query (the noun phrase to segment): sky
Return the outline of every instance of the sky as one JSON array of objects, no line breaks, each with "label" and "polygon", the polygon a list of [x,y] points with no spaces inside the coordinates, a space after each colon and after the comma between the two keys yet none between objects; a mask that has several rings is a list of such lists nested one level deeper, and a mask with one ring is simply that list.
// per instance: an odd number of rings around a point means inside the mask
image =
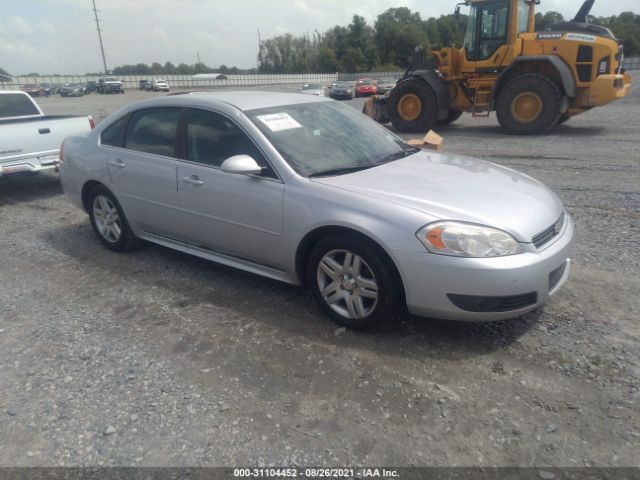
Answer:
[{"label": "sky", "polygon": [[[121,0],[95,0],[99,13],[108,68],[121,65],[141,62],[149,64],[155,61],[194,64],[198,58],[207,65],[216,67],[222,64],[247,68],[256,66],[259,28],[262,39],[285,33],[296,35],[317,31],[321,33],[335,25],[348,25],[354,13],[364,17],[372,25],[377,15],[392,7],[405,6],[420,13],[423,19],[453,12],[457,0]],[[30,72],[79,74],[102,71],[102,61],[91,0],[0,0],[0,67],[12,74],[25,74]],[[592,14],[599,16],[608,16],[625,11],[637,11],[638,0],[596,1]],[[539,11],[555,10],[572,19],[583,0],[542,0]]]}]

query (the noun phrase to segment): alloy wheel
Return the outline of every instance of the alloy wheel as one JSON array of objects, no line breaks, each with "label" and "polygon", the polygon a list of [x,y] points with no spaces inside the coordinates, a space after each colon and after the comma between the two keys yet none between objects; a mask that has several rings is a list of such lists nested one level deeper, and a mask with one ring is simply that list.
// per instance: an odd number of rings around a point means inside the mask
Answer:
[{"label": "alloy wheel", "polygon": [[109,242],[114,243],[118,242],[122,233],[122,223],[117,209],[111,199],[103,195],[98,195],[94,198],[93,205],[93,213],[95,224],[101,236]]}]

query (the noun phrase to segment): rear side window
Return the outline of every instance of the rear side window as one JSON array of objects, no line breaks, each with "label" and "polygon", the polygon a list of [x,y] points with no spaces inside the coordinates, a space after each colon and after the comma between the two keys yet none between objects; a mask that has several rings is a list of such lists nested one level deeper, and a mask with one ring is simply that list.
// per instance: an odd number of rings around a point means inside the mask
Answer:
[{"label": "rear side window", "polygon": [[181,113],[181,108],[168,107],[170,108],[159,108],[139,111],[132,114],[131,118],[128,124],[126,137],[125,148],[152,154],[167,156],[173,156],[175,140]]},{"label": "rear side window", "polygon": [[0,94],[0,118],[5,117],[14,117],[21,116],[38,115],[39,113],[37,109],[30,99],[26,95],[18,94]]},{"label": "rear side window", "polygon": [[127,122],[128,116],[125,116],[115,122],[104,130],[101,135],[101,145],[115,146],[118,147],[122,145],[122,141],[124,130]]}]

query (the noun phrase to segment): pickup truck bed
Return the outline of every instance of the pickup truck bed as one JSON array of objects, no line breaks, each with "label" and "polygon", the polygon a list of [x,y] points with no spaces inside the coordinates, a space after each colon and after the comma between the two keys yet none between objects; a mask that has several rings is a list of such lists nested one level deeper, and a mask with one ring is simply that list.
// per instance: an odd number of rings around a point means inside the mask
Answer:
[{"label": "pickup truck bed", "polygon": [[[0,110],[0,176],[20,172],[37,172],[48,169],[53,169],[58,165],[60,145],[67,136],[89,131],[93,128],[93,121],[90,116],[44,115],[35,102],[25,94],[18,92],[0,92],[5,100],[4,104],[5,110]],[[15,109],[14,114],[31,113],[26,115],[12,115],[9,107],[14,108],[17,102],[26,102],[24,98],[14,97],[10,103],[5,95],[24,95],[33,105],[25,105]],[[28,107],[34,109],[30,113]]]}]

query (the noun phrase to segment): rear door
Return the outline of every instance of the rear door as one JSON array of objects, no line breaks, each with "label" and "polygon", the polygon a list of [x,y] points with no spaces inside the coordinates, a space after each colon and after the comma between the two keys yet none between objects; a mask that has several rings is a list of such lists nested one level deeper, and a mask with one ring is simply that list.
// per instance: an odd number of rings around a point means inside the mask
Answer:
[{"label": "rear door", "polygon": [[[284,255],[282,242],[284,185],[279,179],[261,151],[235,121],[218,112],[200,109],[188,109],[185,131],[184,159],[178,161],[178,187],[179,203],[183,213],[184,233],[192,244],[276,268],[284,266]],[[265,169],[261,175],[244,175],[230,174],[221,170],[220,166],[227,158],[241,154],[249,155]]]},{"label": "rear door", "polygon": [[118,198],[130,223],[147,232],[171,238],[180,238],[180,217],[177,210],[178,205],[176,173],[177,164],[175,156],[176,140],[182,109],[175,107],[161,107],[137,111],[115,123],[101,134],[101,143],[107,155],[108,172]]}]

